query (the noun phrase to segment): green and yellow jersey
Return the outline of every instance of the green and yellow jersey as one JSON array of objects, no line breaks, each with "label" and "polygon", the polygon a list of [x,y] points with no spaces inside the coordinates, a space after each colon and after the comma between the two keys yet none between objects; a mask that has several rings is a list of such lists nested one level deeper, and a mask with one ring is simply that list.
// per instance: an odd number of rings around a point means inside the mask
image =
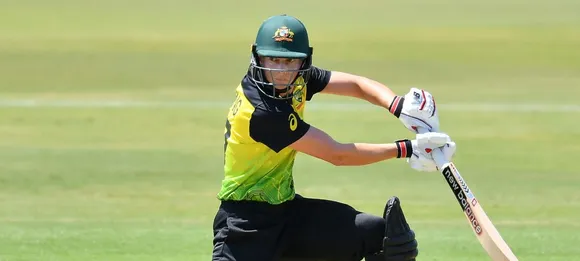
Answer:
[{"label": "green and yellow jersey", "polygon": [[299,77],[293,90],[293,98],[284,100],[278,100],[268,97],[261,92],[249,75],[246,75],[236,89],[236,97],[228,113],[225,130],[224,157],[224,177],[218,199],[223,200],[246,200],[267,202],[271,204],[279,204],[294,198],[295,194],[292,174],[295,157],[297,152],[288,146],[302,137],[308,130],[310,125],[304,121],[304,113],[307,101],[311,100],[314,94],[323,90],[330,80],[330,71],[318,68],[312,67],[308,82],[304,85],[304,79]]}]

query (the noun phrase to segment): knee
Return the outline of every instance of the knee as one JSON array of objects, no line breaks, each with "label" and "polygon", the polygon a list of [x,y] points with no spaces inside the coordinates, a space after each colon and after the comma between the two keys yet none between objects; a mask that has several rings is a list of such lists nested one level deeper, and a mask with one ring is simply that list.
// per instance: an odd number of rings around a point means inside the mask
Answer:
[{"label": "knee", "polygon": [[390,261],[397,260],[414,260],[418,254],[417,243],[414,232],[409,226],[406,220],[400,205],[400,200],[396,197],[392,197],[387,203],[385,207],[384,213],[382,218],[368,215],[361,215],[360,222],[360,229],[365,236],[365,243],[369,244],[370,252],[365,252],[365,260],[372,261],[386,260]]},{"label": "knee", "polygon": [[375,253],[381,251],[383,247],[383,241],[385,229],[385,219],[381,217],[363,213],[357,215],[355,221],[357,229],[364,243],[364,248],[365,255]]}]

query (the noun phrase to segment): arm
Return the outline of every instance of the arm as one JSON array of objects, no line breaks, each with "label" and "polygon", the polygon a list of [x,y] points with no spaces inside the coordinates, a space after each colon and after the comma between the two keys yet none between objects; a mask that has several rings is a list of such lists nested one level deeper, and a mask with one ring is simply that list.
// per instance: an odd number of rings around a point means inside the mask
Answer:
[{"label": "arm", "polygon": [[336,166],[358,166],[370,164],[394,158],[408,158],[408,162],[412,168],[419,171],[430,172],[437,171],[437,166],[429,152],[437,147],[442,149],[445,160],[450,161],[456,150],[456,146],[447,134],[433,132],[416,135],[416,139],[412,140],[405,139],[385,144],[351,143],[345,144],[337,142],[324,132],[312,126],[309,129],[303,137],[289,146],[293,149],[326,161]]},{"label": "arm", "polygon": [[[289,146],[296,150],[328,162],[337,166],[357,166],[370,164],[381,161],[399,157],[399,145],[406,146],[405,142],[401,144],[394,143],[380,144],[358,143],[339,143],[323,131],[310,125],[309,131],[297,141]],[[402,155],[406,157],[411,155]],[[410,147],[409,153],[412,151]]]},{"label": "arm", "polygon": [[324,132],[305,122],[294,112],[278,112],[274,113],[257,109],[250,120],[250,135],[255,141],[263,143],[275,152],[279,152],[287,147],[326,161],[336,166],[358,166],[370,164],[394,158],[409,158],[412,167],[418,169],[424,169],[424,159],[430,160],[422,151],[428,151],[424,148],[440,147],[450,140],[447,135],[438,133],[417,134],[418,140],[410,140],[406,139],[384,144],[354,143],[339,143]]},{"label": "arm", "polygon": [[345,166],[350,166],[365,165],[397,157],[411,157],[412,151],[412,147],[410,143],[404,142],[399,142],[387,144],[350,143],[344,144],[336,141],[324,132],[305,122],[295,112],[288,108],[284,111],[274,112],[257,108],[253,113],[249,123],[250,136],[256,141],[262,143],[274,151],[279,152],[285,148],[288,147],[328,162],[334,165]]},{"label": "arm", "polygon": [[368,78],[343,72],[332,71],[329,82],[321,92],[322,93],[353,97],[365,100],[373,104],[389,109],[390,106],[396,95],[390,88],[378,82]]},{"label": "arm", "polygon": [[326,71],[329,76],[326,81],[318,86],[325,86],[320,88],[318,92],[358,98],[387,109],[392,114],[401,120],[405,127],[412,131],[416,132],[417,128],[424,128],[430,131],[436,131],[439,127],[439,121],[437,115],[435,101],[430,93],[424,90],[413,87],[408,93],[402,96],[398,96],[390,89],[386,86],[376,81],[360,76],[347,73],[334,71],[330,72]]}]

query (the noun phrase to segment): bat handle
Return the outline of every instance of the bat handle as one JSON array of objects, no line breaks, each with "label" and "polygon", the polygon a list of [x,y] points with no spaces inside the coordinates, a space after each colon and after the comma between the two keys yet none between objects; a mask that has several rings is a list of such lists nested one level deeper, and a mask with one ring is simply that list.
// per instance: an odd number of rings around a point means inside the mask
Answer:
[{"label": "bat handle", "polygon": [[[445,158],[443,152],[441,148],[435,148],[431,153],[431,154],[439,170],[441,170],[445,167],[443,166],[449,163]],[[427,129],[423,128],[418,128],[417,130],[420,134],[429,132]]]},{"label": "bat handle", "polygon": [[445,167],[443,166],[449,163],[446,159],[445,161],[444,155],[441,148],[437,148],[432,151],[432,156],[439,170],[441,170]]}]

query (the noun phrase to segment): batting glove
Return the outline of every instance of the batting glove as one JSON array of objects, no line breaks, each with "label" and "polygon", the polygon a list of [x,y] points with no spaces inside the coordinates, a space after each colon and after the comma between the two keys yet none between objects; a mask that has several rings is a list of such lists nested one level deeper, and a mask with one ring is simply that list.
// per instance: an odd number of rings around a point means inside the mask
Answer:
[{"label": "batting glove", "polygon": [[402,96],[396,96],[391,103],[389,110],[395,117],[399,118],[406,128],[416,133],[418,128],[423,128],[431,131],[435,131],[439,130],[439,121],[436,109],[436,105],[432,94],[424,90],[412,87],[406,95]]},{"label": "batting glove", "polygon": [[435,132],[427,132],[429,133],[417,134],[416,139],[412,140],[405,139],[396,141],[398,152],[398,158],[407,158],[407,162],[409,163],[410,167],[418,171],[425,172],[433,172],[438,170],[437,166],[431,154],[432,150],[436,148],[441,148],[443,152],[445,160],[450,162],[456,151],[456,145],[447,134]]}]

